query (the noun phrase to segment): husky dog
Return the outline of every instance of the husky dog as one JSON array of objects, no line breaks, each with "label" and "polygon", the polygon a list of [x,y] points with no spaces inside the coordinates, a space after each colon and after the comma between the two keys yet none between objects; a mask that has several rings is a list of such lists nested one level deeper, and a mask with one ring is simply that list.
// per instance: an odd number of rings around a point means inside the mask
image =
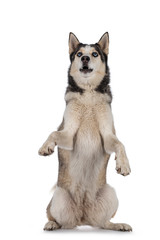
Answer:
[{"label": "husky dog", "polygon": [[88,225],[105,229],[125,231],[130,231],[133,229],[128,224],[120,223],[112,223],[110,220],[116,213],[118,206],[118,200],[114,189],[106,183],[106,170],[110,154],[114,152],[116,156],[116,171],[124,176],[130,174],[130,167],[123,144],[116,137],[111,108],[112,95],[109,84],[110,80],[109,69],[107,62],[109,49],[109,36],[107,32],[102,36],[98,43],[89,45],[80,43],[76,36],[72,33],[69,34],[69,51],[71,63],[68,73],[68,85],[65,96],[66,106],[62,122],[58,130],[51,133],[46,141],[39,150],[39,154],[43,156],[52,154],[56,145],[58,146],[59,170],[57,185],[53,196],[47,208],[47,213],[48,221],[44,227],[44,230],[53,230],[61,228],[67,229],[71,229],[77,226],[84,225]]}]

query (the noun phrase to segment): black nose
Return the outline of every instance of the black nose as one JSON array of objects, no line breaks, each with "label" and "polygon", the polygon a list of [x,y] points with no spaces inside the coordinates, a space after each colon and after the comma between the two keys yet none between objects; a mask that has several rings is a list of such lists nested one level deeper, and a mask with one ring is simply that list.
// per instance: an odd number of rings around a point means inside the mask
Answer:
[{"label": "black nose", "polygon": [[87,56],[83,56],[81,59],[82,62],[84,63],[88,63],[90,60],[91,59]]}]

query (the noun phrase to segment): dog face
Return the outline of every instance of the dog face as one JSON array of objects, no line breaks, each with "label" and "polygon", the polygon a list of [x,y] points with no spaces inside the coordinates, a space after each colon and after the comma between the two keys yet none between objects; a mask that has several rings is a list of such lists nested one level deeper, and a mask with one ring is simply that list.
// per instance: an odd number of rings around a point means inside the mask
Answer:
[{"label": "dog face", "polygon": [[69,49],[71,64],[69,71],[69,74],[74,78],[75,82],[79,85],[94,85],[94,86],[98,85],[103,78],[107,72],[108,68],[107,63],[108,48],[109,42],[109,38],[108,33],[105,33],[101,38],[98,43],[89,45],[80,43],[76,36],[72,33],[70,33],[69,42]]}]

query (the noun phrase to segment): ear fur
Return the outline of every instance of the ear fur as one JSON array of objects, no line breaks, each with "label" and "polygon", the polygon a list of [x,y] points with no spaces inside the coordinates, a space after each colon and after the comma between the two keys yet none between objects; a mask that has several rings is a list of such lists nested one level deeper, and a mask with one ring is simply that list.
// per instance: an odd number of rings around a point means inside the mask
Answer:
[{"label": "ear fur", "polygon": [[108,54],[109,52],[109,36],[108,32],[104,33],[103,35],[100,39],[98,43],[100,47],[105,54]]},{"label": "ear fur", "polygon": [[69,38],[69,54],[70,54],[75,51],[75,50],[80,42],[79,41],[77,37],[71,32],[70,31]]}]

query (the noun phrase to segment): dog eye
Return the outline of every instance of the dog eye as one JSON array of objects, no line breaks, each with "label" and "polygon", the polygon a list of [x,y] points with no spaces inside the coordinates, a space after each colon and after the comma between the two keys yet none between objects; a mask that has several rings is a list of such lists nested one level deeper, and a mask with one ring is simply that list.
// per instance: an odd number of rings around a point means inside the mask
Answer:
[{"label": "dog eye", "polygon": [[83,56],[82,55],[82,52],[78,52],[77,55],[79,57]]},{"label": "dog eye", "polygon": [[98,53],[97,52],[93,52],[92,54],[94,57],[98,57]]}]

